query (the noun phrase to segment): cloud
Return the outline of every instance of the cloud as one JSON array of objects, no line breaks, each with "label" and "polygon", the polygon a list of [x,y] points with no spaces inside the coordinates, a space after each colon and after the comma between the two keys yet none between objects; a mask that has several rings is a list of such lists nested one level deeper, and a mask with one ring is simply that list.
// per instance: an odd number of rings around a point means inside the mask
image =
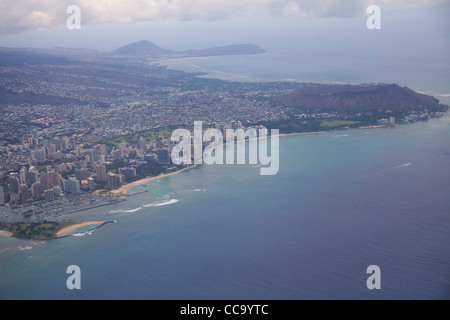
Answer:
[{"label": "cloud", "polygon": [[130,0],[126,1],[122,0],[0,0],[0,34],[12,34],[32,29],[65,27],[67,16],[66,10],[69,5],[77,5],[81,7],[82,24],[89,25],[105,23],[127,23],[149,21],[176,20],[212,20],[241,18],[259,16],[265,17],[272,16],[287,16],[303,18],[334,17],[348,17],[365,14],[365,8],[372,4],[393,8],[418,7],[444,4],[448,0]]}]

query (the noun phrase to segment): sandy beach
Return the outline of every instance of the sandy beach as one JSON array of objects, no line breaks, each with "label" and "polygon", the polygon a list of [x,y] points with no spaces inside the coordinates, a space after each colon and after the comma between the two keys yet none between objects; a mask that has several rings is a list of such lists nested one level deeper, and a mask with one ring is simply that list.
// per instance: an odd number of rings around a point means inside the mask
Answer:
[{"label": "sandy beach", "polygon": [[130,194],[127,190],[132,187],[133,187],[145,184],[151,181],[171,176],[176,175],[184,171],[192,169],[196,167],[196,165],[192,165],[194,166],[187,167],[181,170],[174,172],[166,174],[162,174],[158,176],[149,178],[142,179],[129,184],[124,185],[120,188],[112,192],[112,193],[125,194]]},{"label": "sandy beach", "polygon": [[102,225],[103,224],[107,222],[103,221],[93,221],[91,222],[84,222],[66,227],[57,232],[57,236],[59,237],[64,235],[64,234],[68,233],[73,230],[86,226]]},{"label": "sandy beach", "polygon": [[[325,131],[309,132],[297,133],[283,134],[279,134],[279,137],[290,136],[301,135],[314,134],[318,134],[336,131],[341,131],[341,129],[336,129],[338,130],[329,130]],[[352,128],[350,128],[350,130],[355,129],[370,129],[386,127],[386,125],[374,125],[372,126],[364,126]]]},{"label": "sandy beach", "polygon": [[0,235],[11,237],[12,235],[12,233],[7,231],[0,230]]},{"label": "sandy beach", "polygon": [[[148,183],[149,182],[159,179],[175,175],[187,170],[189,170],[196,167],[198,165],[194,165],[172,173],[166,174],[162,174],[158,176],[149,178],[142,179],[129,184],[124,185],[120,188],[116,190],[111,191],[111,193],[119,195],[121,194],[125,195],[130,194],[127,190],[130,188]],[[277,136],[281,137],[299,135],[317,134],[329,132],[331,131],[319,131],[317,132],[306,132],[300,133],[280,134]],[[384,127],[384,125],[376,125],[372,126],[368,126],[355,128],[356,129],[362,129],[377,128]],[[229,143],[224,143],[217,147],[222,147],[227,145]],[[256,138],[254,139],[258,140],[261,138]]]}]

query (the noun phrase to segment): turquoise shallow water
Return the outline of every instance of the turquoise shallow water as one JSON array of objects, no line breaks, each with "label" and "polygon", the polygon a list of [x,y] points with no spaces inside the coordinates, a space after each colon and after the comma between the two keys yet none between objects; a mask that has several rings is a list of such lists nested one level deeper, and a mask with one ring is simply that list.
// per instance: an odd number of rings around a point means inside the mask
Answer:
[{"label": "turquoise shallow water", "polygon": [[[78,214],[79,219],[89,214],[97,219],[119,221],[81,237],[72,237],[50,242],[34,242],[0,238],[0,298],[63,299],[128,299],[132,298],[163,299],[412,299],[450,298],[450,204],[448,198],[450,187],[450,118],[391,128],[365,129],[285,137],[280,140],[280,172],[275,176],[262,177],[257,166],[202,166],[175,176],[151,182],[146,188],[137,187],[132,191],[150,191],[129,198],[127,202]],[[80,266],[82,273],[82,291],[69,291],[66,287],[66,267],[74,264]],[[374,264],[380,266],[382,274],[382,290],[374,292],[366,288],[366,268]]]}]

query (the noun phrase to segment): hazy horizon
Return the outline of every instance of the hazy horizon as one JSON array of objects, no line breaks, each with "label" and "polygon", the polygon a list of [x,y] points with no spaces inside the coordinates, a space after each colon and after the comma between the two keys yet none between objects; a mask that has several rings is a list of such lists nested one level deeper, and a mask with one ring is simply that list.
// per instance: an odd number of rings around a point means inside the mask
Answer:
[{"label": "hazy horizon", "polygon": [[[40,48],[64,47],[69,48],[83,48],[104,51],[112,51],[122,46],[142,40],[149,40],[162,47],[175,50],[199,49],[232,44],[255,43],[279,59],[294,57],[312,72],[326,67],[336,74],[336,81],[347,81],[345,76],[339,79],[340,68],[344,68],[346,73],[370,66],[367,72],[367,81],[371,80],[373,74],[387,72],[380,79],[407,85],[405,78],[417,84],[422,76],[424,85],[415,85],[414,89],[428,91],[441,94],[450,94],[446,88],[450,82],[450,20],[450,7],[444,3],[439,5],[412,8],[402,4],[405,8],[393,8],[387,4],[381,4],[381,30],[368,30],[366,26],[367,14],[360,4],[359,11],[347,17],[343,13],[332,16],[302,17],[283,14],[276,15],[250,14],[244,17],[228,17],[208,20],[204,19],[177,20],[173,18],[166,21],[140,21],[125,23],[84,23],[82,9],[81,30],[69,30],[64,26],[32,29],[19,33],[0,35],[0,46],[23,48],[29,47]],[[441,78],[439,87],[433,84],[435,78]],[[398,69],[395,73],[391,75],[392,69]],[[417,70],[412,76],[410,70]]]}]

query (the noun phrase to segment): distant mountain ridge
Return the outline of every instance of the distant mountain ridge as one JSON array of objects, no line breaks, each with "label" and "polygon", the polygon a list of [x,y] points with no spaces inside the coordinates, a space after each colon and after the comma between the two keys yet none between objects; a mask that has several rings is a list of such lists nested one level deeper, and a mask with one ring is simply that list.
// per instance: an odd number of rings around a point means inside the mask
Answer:
[{"label": "distant mountain ridge", "polygon": [[143,40],[119,48],[110,54],[114,56],[125,57],[148,57],[153,59],[164,58],[198,57],[233,55],[240,55],[261,54],[267,52],[263,49],[255,44],[241,44],[209,48],[201,50],[193,50],[179,51],[162,48],[150,41]]},{"label": "distant mountain ridge", "polygon": [[416,108],[433,108],[440,105],[439,100],[431,96],[416,92],[406,87],[401,87],[396,84],[371,84],[369,85],[320,85],[301,88],[282,98],[282,102],[291,107],[305,107],[323,109],[358,110],[384,110],[401,111],[410,110]]}]

